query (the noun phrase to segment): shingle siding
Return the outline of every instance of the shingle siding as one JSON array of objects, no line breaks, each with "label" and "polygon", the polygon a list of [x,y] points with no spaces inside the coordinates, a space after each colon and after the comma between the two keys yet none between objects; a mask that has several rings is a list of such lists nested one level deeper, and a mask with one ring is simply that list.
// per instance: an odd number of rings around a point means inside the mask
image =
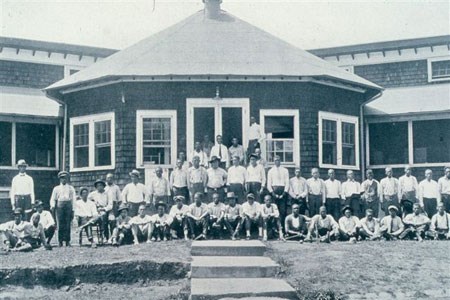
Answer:
[{"label": "shingle siding", "polygon": [[57,81],[64,78],[64,67],[53,65],[22,62],[4,60],[0,60],[0,85],[9,86],[35,88],[44,88]]}]

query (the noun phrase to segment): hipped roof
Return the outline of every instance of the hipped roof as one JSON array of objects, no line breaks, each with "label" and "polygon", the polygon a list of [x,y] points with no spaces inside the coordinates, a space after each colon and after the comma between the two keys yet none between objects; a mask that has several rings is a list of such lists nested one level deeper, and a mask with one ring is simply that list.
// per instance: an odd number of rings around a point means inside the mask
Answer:
[{"label": "hipped roof", "polygon": [[124,78],[142,78],[168,76],[192,76],[194,81],[196,76],[285,76],[320,77],[343,82],[361,87],[379,90],[379,86],[356,75],[339,68],[266,32],[226,12],[222,11],[218,19],[208,19],[202,10],[169,28],[151,36],[69,77],[57,82],[50,86],[45,90],[57,90]]}]

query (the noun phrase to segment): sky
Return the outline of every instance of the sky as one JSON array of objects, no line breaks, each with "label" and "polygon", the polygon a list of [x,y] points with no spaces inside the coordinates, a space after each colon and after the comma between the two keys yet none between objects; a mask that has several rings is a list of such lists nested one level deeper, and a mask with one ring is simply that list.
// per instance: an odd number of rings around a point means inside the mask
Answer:
[{"label": "sky", "polygon": [[[450,34],[450,0],[408,1],[399,1],[361,0],[357,1],[335,0],[324,1],[284,0],[223,0],[222,9],[289,42],[294,45],[304,49],[310,49],[433,36]],[[120,49],[127,47],[150,35],[178,22],[203,8],[202,0],[0,0],[1,6],[0,35],[3,36],[75,44]]]}]

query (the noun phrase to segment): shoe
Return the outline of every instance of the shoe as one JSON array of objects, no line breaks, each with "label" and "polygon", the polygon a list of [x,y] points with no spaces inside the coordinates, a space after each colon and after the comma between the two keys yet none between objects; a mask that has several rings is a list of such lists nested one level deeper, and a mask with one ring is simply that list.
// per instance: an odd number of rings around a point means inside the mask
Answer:
[{"label": "shoe", "polygon": [[262,240],[265,241],[267,241],[268,240],[267,236],[264,236]]},{"label": "shoe", "polygon": [[92,243],[91,246],[91,248],[97,248],[97,244],[96,243]]},{"label": "shoe", "polygon": [[167,237],[164,237],[163,240],[164,242],[168,241]]},{"label": "shoe", "polygon": [[186,241],[190,240],[189,239],[188,236],[185,236],[184,239]]},{"label": "shoe", "polygon": [[252,238],[250,236],[246,236],[246,240],[250,240]]},{"label": "shoe", "polygon": [[66,242],[66,247],[71,247],[71,243],[70,242]]},{"label": "shoe", "polygon": [[155,242],[156,241],[155,237],[152,237],[151,240],[151,242]]},{"label": "shoe", "polygon": [[300,244],[303,244],[304,242],[301,238],[299,241]]},{"label": "shoe", "polygon": [[140,242],[136,241],[135,240],[134,245],[139,245],[139,243]]},{"label": "shoe", "polygon": [[158,242],[162,241],[161,240],[159,236],[156,241]]},{"label": "shoe", "polygon": [[153,241],[150,240],[147,240],[146,243],[149,244]]},{"label": "shoe", "polygon": [[60,242],[58,243],[59,247],[63,247],[63,242]]}]

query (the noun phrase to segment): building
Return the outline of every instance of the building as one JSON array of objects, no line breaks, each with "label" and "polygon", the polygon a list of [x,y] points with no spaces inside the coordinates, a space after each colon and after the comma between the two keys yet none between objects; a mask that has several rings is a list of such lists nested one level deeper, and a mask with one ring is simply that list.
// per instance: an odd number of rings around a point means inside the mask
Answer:
[{"label": "building", "polygon": [[36,198],[48,203],[52,188],[58,181],[56,176],[61,167],[61,139],[64,130],[63,121],[63,109],[59,103],[47,97],[41,90],[47,86],[70,75],[115,52],[114,50],[11,38],[0,37],[0,220],[10,217],[11,209],[9,197],[9,192],[12,178],[17,174],[16,162],[20,159],[25,159],[29,165],[28,172],[34,179]]},{"label": "building", "polygon": [[270,165],[275,154],[281,155],[283,165],[290,167],[300,164],[305,173],[319,164],[322,168],[334,167],[342,177],[346,169],[361,170],[362,160],[360,143],[364,133],[360,131],[362,105],[381,93],[381,87],[291,45],[221,10],[219,0],[211,0],[205,2],[205,8],[179,23],[46,88],[47,95],[65,104],[68,128],[65,138],[66,152],[65,165],[70,172],[75,186],[90,184],[98,177],[104,177],[107,172],[115,171],[120,185],[128,183],[128,171],[139,168],[148,180],[155,165],[169,169],[174,166],[178,151],[191,152],[195,141],[201,141],[206,134],[212,142],[217,134],[223,134],[225,145],[230,145],[231,137],[237,137],[246,146],[250,116],[255,116],[264,130],[266,139],[262,146],[264,155]]},{"label": "building", "polygon": [[432,37],[322,49],[310,51],[325,60],[375,83],[385,88],[381,96],[364,106],[365,156],[365,164],[374,170],[378,178],[383,177],[385,166],[393,166],[396,175],[402,175],[404,166],[409,165],[415,168],[414,174],[421,180],[424,176],[424,169],[432,168],[435,178],[444,174],[443,166],[450,165],[450,36]]}]

